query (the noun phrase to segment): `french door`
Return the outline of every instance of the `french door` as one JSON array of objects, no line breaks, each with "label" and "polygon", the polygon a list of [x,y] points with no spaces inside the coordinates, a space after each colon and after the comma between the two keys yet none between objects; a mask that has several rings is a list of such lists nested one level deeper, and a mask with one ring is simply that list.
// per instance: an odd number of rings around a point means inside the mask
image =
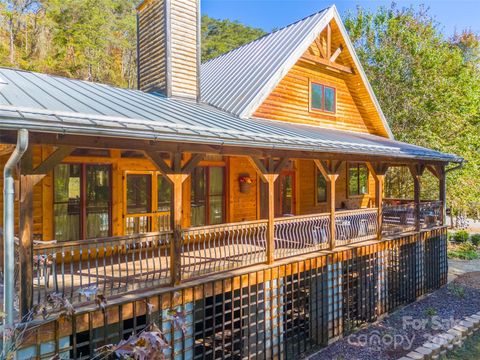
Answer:
[{"label": "french door", "polygon": [[125,182],[124,187],[124,216],[125,220],[124,225],[124,232],[126,235],[156,231],[163,231],[171,229],[171,185],[166,179],[157,172],[152,171],[150,172],[125,172],[124,177]]},{"label": "french door", "polygon": [[295,192],[296,194],[295,181],[295,170],[286,170],[281,172],[275,184],[275,216],[279,217],[295,215],[296,210],[295,209],[296,199]]},{"label": "french door", "polygon": [[59,241],[97,238],[111,236],[111,167],[107,165],[87,164],[60,164],[54,168],[54,238]]}]

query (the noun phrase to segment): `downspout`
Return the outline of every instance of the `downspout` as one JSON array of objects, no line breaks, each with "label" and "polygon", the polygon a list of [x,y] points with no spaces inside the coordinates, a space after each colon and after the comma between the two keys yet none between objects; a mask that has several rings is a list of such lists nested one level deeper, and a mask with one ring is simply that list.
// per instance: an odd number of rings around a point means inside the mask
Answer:
[{"label": "downspout", "polygon": [[4,233],[3,237],[4,241],[4,302],[3,309],[5,314],[3,334],[3,353],[9,350],[11,338],[5,336],[6,330],[12,329],[14,322],[14,295],[15,290],[14,277],[15,256],[14,239],[14,183],[13,172],[18,163],[28,147],[28,130],[22,129],[17,132],[17,145],[4,167],[4,188],[3,219]]}]

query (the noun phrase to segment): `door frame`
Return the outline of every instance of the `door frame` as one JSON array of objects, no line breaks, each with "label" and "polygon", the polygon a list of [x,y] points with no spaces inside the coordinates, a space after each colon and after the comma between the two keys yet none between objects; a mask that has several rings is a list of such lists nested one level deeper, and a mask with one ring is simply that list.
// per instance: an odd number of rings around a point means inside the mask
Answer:
[{"label": "door frame", "polygon": [[[123,201],[122,212],[122,234],[126,235],[125,234],[126,230],[126,220],[127,216],[133,214],[128,214],[127,205],[127,181],[128,175],[150,175],[150,192],[151,196],[150,203],[150,211],[142,215],[144,215],[153,218],[158,211],[158,193],[157,195],[158,187],[158,177],[159,173],[158,171],[144,170],[124,170],[122,176],[122,197]],[[150,231],[156,231],[156,222],[152,220],[150,227]]]},{"label": "door frame", "polygon": [[285,169],[281,171],[278,177],[277,182],[277,187],[276,185],[277,190],[275,206],[275,216],[279,216],[281,217],[285,215],[283,210],[283,197],[282,178],[287,177],[285,176],[290,176],[292,180],[292,202],[291,207],[292,211],[292,215],[297,215],[298,210],[297,207],[297,172],[295,168]]}]

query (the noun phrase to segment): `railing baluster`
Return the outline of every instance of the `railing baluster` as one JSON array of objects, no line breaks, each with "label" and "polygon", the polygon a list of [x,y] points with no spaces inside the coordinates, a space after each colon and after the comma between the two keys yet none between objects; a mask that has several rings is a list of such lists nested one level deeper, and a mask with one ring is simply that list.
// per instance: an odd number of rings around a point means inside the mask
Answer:
[{"label": "railing baluster", "polygon": [[70,277],[71,281],[70,290],[70,299],[72,299],[73,301],[74,293],[74,254],[75,256],[74,248],[72,245],[70,248]]}]

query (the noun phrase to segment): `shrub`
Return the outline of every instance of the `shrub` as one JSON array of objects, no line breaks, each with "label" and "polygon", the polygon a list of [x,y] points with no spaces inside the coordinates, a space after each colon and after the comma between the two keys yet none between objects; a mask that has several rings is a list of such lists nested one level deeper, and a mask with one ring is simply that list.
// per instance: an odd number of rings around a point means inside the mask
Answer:
[{"label": "shrub", "polygon": [[430,317],[437,315],[437,311],[436,309],[432,307],[428,307],[425,311],[425,314]]},{"label": "shrub", "polygon": [[478,259],[479,255],[476,248],[473,244],[469,242],[466,242],[461,244],[457,247],[449,251],[448,252],[448,257],[451,258],[456,258],[464,260],[471,260]]},{"label": "shrub", "polygon": [[453,236],[453,240],[456,242],[460,243],[464,243],[468,241],[469,237],[469,236],[468,232],[464,230],[462,230],[455,232],[455,234]]},{"label": "shrub", "polygon": [[453,282],[448,287],[448,288],[456,297],[460,298],[464,298],[465,296],[465,288],[462,286]]},{"label": "shrub", "polygon": [[471,243],[475,246],[480,246],[480,234],[473,234],[470,239]]}]

